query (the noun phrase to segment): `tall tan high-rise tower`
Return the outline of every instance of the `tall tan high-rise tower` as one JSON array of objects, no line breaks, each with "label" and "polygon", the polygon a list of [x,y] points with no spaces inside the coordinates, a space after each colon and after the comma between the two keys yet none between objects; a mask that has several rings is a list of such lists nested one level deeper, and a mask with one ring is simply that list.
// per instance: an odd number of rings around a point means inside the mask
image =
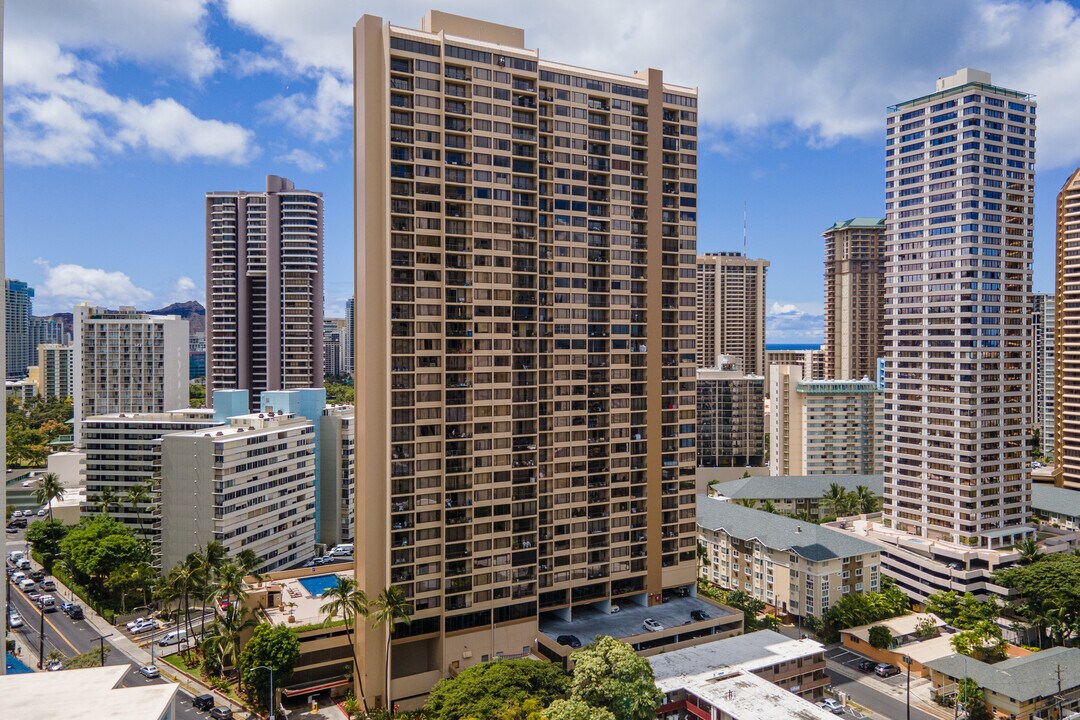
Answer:
[{"label": "tall tan high-rise tower", "polygon": [[265,192],[228,191],[206,193],[206,381],[209,401],[213,390],[249,389],[252,409],[257,409],[262,391],[323,387],[323,202],[321,193],[296,189],[289,179],[267,175]]},{"label": "tall tan high-rise tower", "polygon": [[1054,341],[1054,457],[1056,465],[1055,482],[1058,486],[1080,489],[1080,341],[1080,311],[1076,308],[1080,295],[1080,212],[1080,167],[1067,180],[1057,197],[1056,234],[1056,319]]},{"label": "tall tan high-rise tower", "polygon": [[[415,31],[366,15],[355,27],[357,526],[363,537],[357,551],[357,583],[372,597],[392,583],[403,589],[411,606],[411,625],[399,627],[393,646],[393,702],[414,700],[440,678],[481,660],[536,651],[541,613],[566,618],[583,607],[659,603],[664,588],[693,587],[695,575],[695,281],[698,118],[696,89],[667,84],[660,69],[625,76],[549,62],[525,46],[523,30],[432,11]],[[360,630],[363,681],[371,701],[383,701],[384,631]]]},{"label": "tall tan high-rise tower", "polygon": [[857,217],[835,223],[823,233],[825,247],[825,377],[831,379],[848,379],[875,378],[877,358],[882,357],[884,345],[885,218]]},{"label": "tall tan high-rise tower", "polygon": [[890,107],[886,122],[886,316],[884,521],[897,529],[928,538],[993,547],[1008,545],[1029,534],[1030,488],[1027,448],[1029,444],[1032,364],[1031,297],[1036,105],[1031,95],[992,85],[989,73],[966,68],[938,81],[934,93]]},{"label": "tall tan high-rise tower", "polygon": [[703,368],[717,367],[720,356],[731,356],[741,359],[745,373],[765,376],[765,354],[766,278],[769,261],[761,259],[751,259],[738,252],[705,253],[697,258],[697,366]]}]

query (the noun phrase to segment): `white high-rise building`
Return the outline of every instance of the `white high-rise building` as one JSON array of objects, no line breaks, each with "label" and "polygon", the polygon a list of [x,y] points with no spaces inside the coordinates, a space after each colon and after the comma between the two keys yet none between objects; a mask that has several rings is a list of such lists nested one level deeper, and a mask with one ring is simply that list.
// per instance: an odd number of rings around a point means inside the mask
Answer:
[{"label": "white high-rise building", "polygon": [[931,539],[995,547],[1010,545],[1029,533],[1030,487],[1026,449],[1030,439],[1032,357],[1031,282],[1036,106],[1031,95],[991,85],[990,73],[966,68],[939,80],[933,93],[890,107],[886,123],[886,358],[884,522],[897,530]]},{"label": "white high-rise building", "polygon": [[74,382],[75,433],[78,443],[82,420],[91,416],[115,413],[159,413],[189,406],[189,322],[181,317],[142,314],[127,306],[115,311],[80,303],[74,310],[75,339]]},{"label": "white high-rise building", "polygon": [[1056,303],[1054,293],[1039,293],[1032,296],[1033,301],[1034,373],[1033,427],[1039,430],[1039,449],[1045,455],[1053,455],[1054,439],[1054,344]]}]

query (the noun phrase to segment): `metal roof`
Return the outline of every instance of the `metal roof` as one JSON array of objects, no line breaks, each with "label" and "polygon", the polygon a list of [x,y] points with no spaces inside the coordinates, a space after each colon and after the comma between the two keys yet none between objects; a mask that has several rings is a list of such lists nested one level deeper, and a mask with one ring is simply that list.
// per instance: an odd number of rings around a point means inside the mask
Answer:
[{"label": "metal roof", "polygon": [[925,663],[931,669],[955,678],[971,677],[982,688],[1019,701],[1026,701],[1036,698],[1054,696],[1058,691],[1058,680],[1060,671],[1061,690],[1066,692],[1080,686],[1080,649],[1074,648],[1055,647],[1025,656],[1004,661],[992,665],[960,654],[954,654]]},{"label": "metal roof", "polygon": [[883,495],[883,475],[819,475],[797,476],[765,476],[744,478],[716,484],[712,486],[714,491],[732,499],[749,499],[770,500],[815,498],[820,499],[833,483],[838,484],[851,493],[859,486],[866,486],[877,498]]}]

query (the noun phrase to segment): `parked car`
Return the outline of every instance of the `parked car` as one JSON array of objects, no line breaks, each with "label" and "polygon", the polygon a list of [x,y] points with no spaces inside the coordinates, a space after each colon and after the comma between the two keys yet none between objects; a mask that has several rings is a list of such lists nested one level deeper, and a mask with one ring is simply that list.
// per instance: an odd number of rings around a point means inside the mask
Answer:
[{"label": "parked car", "polygon": [[621,611],[621,607],[615,603],[611,603],[609,607],[609,614],[613,614],[617,613]]},{"label": "parked car", "polygon": [[17,561],[16,565],[21,569],[27,571],[31,570],[32,566],[31,561],[24,557]]},{"label": "parked car", "polygon": [[215,706],[209,713],[210,717],[216,720],[232,720],[233,716],[233,712],[230,708],[222,706]]},{"label": "parked car", "polygon": [[54,578],[46,578],[40,583],[43,590],[50,591],[56,591],[56,586]]},{"label": "parked car", "polygon": [[572,648],[580,648],[582,644],[579,638],[573,635],[561,635],[557,637],[557,641],[559,644],[568,646]]},{"label": "parked car", "polygon": [[55,660],[47,664],[46,670],[50,672],[59,671],[64,669],[62,662],[57,660]]},{"label": "parked car", "polygon": [[132,634],[137,634],[158,629],[161,625],[157,620],[149,619],[140,624],[135,626],[131,631]]},{"label": "parked car", "polygon": [[10,627],[14,629],[23,626],[24,622],[20,615],[17,612],[13,611],[8,615],[8,623]]},{"label": "parked car", "polygon": [[27,574],[28,577],[36,581],[41,580],[45,577],[45,572],[41,569],[31,569]]},{"label": "parked car", "polygon": [[180,644],[187,640],[187,634],[186,630],[175,630],[168,633],[158,641],[159,647],[166,647],[170,645]]},{"label": "parked car", "polygon": [[690,612],[691,620],[696,621],[703,621],[709,619],[710,615],[706,612],[701,610],[695,610]]},{"label": "parked car", "polygon": [[37,517],[45,517],[46,513],[46,509],[40,509],[36,512]]},{"label": "parked car", "polygon": [[878,663],[875,661],[866,659],[859,662],[857,666],[858,670],[869,673],[874,671]]},{"label": "parked car", "polygon": [[650,632],[654,632],[663,630],[664,628],[660,623],[651,618],[646,618],[643,622],[643,627],[646,631]]},{"label": "parked car", "polygon": [[134,620],[126,623],[127,630],[131,631],[135,626],[144,622],[148,619],[143,617],[139,617]]},{"label": "parked car", "polygon": [[844,706],[836,700],[831,698],[827,698],[820,703],[820,707],[833,714],[838,715],[842,715],[846,712]]},{"label": "parked car", "polygon": [[679,587],[674,590],[675,595],[682,597],[689,597],[691,593],[690,587],[682,586],[684,587]]},{"label": "parked car", "polygon": [[881,663],[876,665],[874,670],[875,674],[881,677],[886,678],[900,674],[901,671],[899,667],[888,663]]},{"label": "parked car", "polygon": [[160,678],[160,671],[155,665],[147,665],[139,668],[138,672],[146,678],[149,679]]},{"label": "parked car", "polygon": [[5,530],[7,534],[12,534],[17,533],[19,528],[12,524],[7,525]]},{"label": "parked car", "polygon": [[16,585],[21,585],[22,582],[28,578],[25,573],[21,571],[15,571],[11,576],[11,581]]},{"label": "parked car", "polygon": [[206,711],[212,709],[214,706],[214,697],[210,694],[202,694],[194,697],[192,700],[192,706],[197,709]]},{"label": "parked car", "polygon": [[41,607],[44,612],[55,612],[58,608],[54,596],[45,594],[40,596],[36,602]]},{"label": "parked car", "polygon": [[73,620],[80,620],[84,619],[84,611],[81,606],[76,604],[69,612],[69,617]]}]

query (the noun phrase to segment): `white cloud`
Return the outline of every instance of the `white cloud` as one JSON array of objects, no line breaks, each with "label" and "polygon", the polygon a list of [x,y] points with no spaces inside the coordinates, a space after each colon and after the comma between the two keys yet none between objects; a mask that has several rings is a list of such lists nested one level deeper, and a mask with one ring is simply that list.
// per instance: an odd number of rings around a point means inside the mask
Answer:
[{"label": "white cloud", "polygon": [[766,315],[766,337],[768,343],[784,342],[793,343],[821,343],[824,332],[824,315],[820,303],[798,303],[773,301]]},{"label": "white cloud", "polygon": [[[543,57],[623,73],[652,66],[664,69],[667,80],[701,89],[702,145],[725,151],[747,139],[781,144],[794,138],[816,148],[854,137],[873,141],[881,136],[886,106],[933,91],[933,79],[966,65],[992,71],[996,83],[1037,94],[1041,105],[1039,147],[1041,167],[1069,166],[1080,160],[1080,136],[1075,131],[1075,118],[1080,115],[1080,84],[1075,80],[1080,61],[1080,10],[1061,0],[957,0],[945,3],[929,0],[854,6],[844,0],[823,0],[813,3],[758,3],[735,0],[650,2],[646,0],[554,0],[531,4],[460,0],[447,10],[527,29],[526,46],[541,48]],[[351,29],[363,11],[412,28],[430,5],[429,0],[370,0],[360,9],[353,0],[325,0],[316,12],[292,0],[222,0],[229,20],[268,40],[266,54],[316,79],[328,74],[344,86],[351,81]],[[332,103],[321,105],[306,95],[301,108],[320,109],[333,119]],[[343,128],[330,121],[313,125],[326,134]]]},{"label": "white cloud", "polygon": [[45,279],[36,286],[35,306],[42,306],[38,311],[71,311],[72,306],[84,301],[103,306],[114,308],[124,305],[141,306],[154,298],[154,294],[148,290],[137,286],[127,274],[119,271],[110,271],[99,268],[91,268],[72,263],[50,264],[47,260],[39,259],[34,262],[43,269]]},{"label": "white cloud", "polygon": [[[147,151],[156,156],[179,161],[194,159],[240,164],[257,154],[252,132],[236,124],[200,118],[173,98],[159,98],[146,102],[113,94],[104,87],[100,78],[103,65],[127,61],[168,65],[189,79],[202,79],[218,65],[216,51],[201,38],[204,3],[151,1],[132,4],[131,12],[125,12],[125,4],[104,0],[90,0],[85,3],[21,3],[9,10],[4,54],[7,148],[10,160],[19,165],[88,164],[114,152]],[[67,16],[57,10],[57,4],[69,6]],[[48,4],[48,13],[33,10]]]},{"label": "white cloud", "polygon": [[174,282],[173,293],[179,295],[196,292],[197,287],[195,281],[191,278],[186,276],[181,276]]},{"label": "white cloud", "polygon": [[351,115],[353,98],[351,82],[340,79],[330,72],[325,72],[320,76],[314,95],[297,93],[286,96],[278,95],[260,104],[260,108],[267,112],[275,119],[294,133],[313,140],[323,142],[337,138],[348,125]]},{"label": "white cloud", "polygon": [[291,164],[306,172],[317,172],[325,169],[326,165],[324,161],[308,152],[299,148],[295,148],[289,152],[276,158],[277,161]]}]

